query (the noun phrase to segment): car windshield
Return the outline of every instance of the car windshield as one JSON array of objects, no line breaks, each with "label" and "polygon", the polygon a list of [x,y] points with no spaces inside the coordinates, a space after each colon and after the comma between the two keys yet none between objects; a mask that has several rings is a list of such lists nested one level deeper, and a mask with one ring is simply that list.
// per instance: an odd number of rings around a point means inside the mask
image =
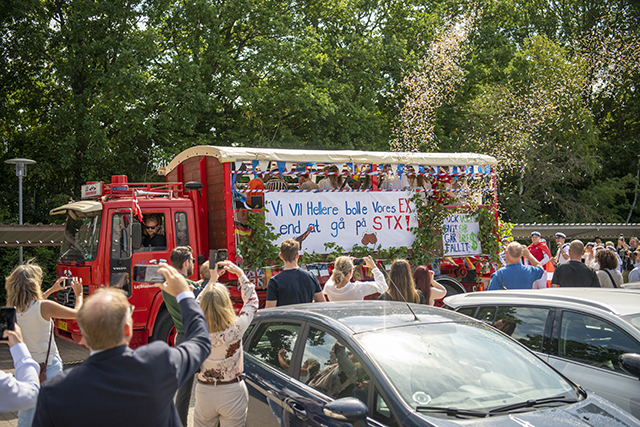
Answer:
[{"label": "car windshield", "polygon": [[436,323],[394,328],[357,334],[356,338],[379,366],[407,404],[419,411],[428,411],[432,408],[454,408],[462,410],[488,410],[529,401],[553,398],[569,400],[580,399],[573,386],[537,357],[514,342],[486,325],[477,323]]},{"label": "car windshield", "polygon": [[68,217],[65,228],[64,237],[61,248],[60,257],[60,261],[90,261],[95,259],[97,255],[101,220],[101,212],[95,216],[75,219]]}]

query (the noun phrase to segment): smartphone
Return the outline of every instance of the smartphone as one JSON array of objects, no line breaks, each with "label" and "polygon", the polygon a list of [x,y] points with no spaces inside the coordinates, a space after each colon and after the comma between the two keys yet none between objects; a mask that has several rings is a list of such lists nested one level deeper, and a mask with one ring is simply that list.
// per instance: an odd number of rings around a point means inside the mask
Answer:
[{"label": "smartphone", "polygon": [[134,280],[138,282],[163,283],[166,279],[157,270],[161,267],[158,265],[134,265]]},{"label": "smartphone", "polygon": [[356,266],[363,265],[364,263],[364,262],[363,258],[356,258],[352,260],[355,267]]},{"label": "smartphone", "polygon": [[228,252],[226,249],[219,249],[217,252],[217,261],[223,261],[227,260]]},{"label": "smartphone", "polygon": [[71,287],[72,283],[72,277],[64,277],[62,282],[61,285],[63,287]]},{"label": "smartphone", "polygon": [[5,306],[0,308],[0,339],[4,339],[3,336],[5,330],[15,330],[16,318],[16,307],[9,307]]}]

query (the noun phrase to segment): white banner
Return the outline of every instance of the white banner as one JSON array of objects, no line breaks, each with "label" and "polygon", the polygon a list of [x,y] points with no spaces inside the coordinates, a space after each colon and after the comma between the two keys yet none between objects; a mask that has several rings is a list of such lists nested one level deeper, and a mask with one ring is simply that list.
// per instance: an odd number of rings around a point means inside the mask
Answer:
[{"label": "white banner", "polygon": [[302,251],[309,252],[326,253],[324,243],[333,242],[349,251],[355,243],[373,248],[410,247],[414,241],[414,237],[410,229],[418,224],[413,213],[415,207],[411,201],[412,191],[378,192],[338,192],[265,193],[266,221],[272,224],[280,235],[277,245],[286,239],[301,236],[309,227],[312,231],[302,243]]},{"label": "white banner", "polygon": [[479,224],[475,216],[464,214],[452,214],[444,220],[443,241],[443,245],[445,256],[470,255],[481,254],[481,247],[479,237]]}]

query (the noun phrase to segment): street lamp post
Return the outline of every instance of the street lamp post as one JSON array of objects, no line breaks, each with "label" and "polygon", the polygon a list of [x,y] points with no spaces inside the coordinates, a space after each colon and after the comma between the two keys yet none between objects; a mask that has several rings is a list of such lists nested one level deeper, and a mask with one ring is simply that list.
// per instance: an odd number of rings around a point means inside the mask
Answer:
[{"label": "street lamp post", "polygon": [[[30,164],[34,164],[37,162],[29,159],[21,158],[13,158],[15,159],[6,160],[5,163],[10,164],[14,164],[15,166],[16,175],[19,181],[19,224],[22,225],[23,223],[22,196],[22,178],[26,176],[26,165]],[[19,248],[19,264],[23,264],[23,249],[21,245]]]}]

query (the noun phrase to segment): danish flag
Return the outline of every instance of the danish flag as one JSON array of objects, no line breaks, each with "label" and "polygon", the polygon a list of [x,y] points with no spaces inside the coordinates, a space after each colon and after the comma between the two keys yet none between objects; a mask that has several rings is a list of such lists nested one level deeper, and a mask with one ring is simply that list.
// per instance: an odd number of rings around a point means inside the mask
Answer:
[{"label": "danish flag", "polygon": [[133,198],[133,215],[141,222],[143,222],[143,215],[136,196],[135,192],[134,191]]}]

